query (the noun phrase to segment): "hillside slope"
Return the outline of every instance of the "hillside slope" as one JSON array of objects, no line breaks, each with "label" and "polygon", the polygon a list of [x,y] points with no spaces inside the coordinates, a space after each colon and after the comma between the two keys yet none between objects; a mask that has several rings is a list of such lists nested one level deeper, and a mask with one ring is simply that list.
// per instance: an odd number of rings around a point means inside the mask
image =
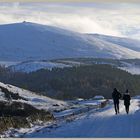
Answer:
[{"label": "hillside slope", "polygon": [[27,22],[22,22],[24,23],[19,23],[3,25],[0,25],[0,43],[1,41],[0,50],[0,60],[3,61],[15,61],[36,60],[46,59],[71,58],[82,57],[115,58],[140,58],[140,54],[139,50],[136,51],[129,47],[121,45],[122,44],[116,44],[110,41],[105,40],[94,36],[90,36],[85,34],[82,34],[66,30],[51,26],[43,25]]},{"label": "hillside slope", "polygon": [[89,34],[92,36],[102,40],[110,42],[114,44],[120,45],[127,48],[131,49],[135,51],[140,51],[140,40],[138,40],[126,38],[113,36],[104,35],[98,34]]},{"label": "hillside slope", "polygon": [[[49,98],[49,97],[37,95],[36,93],[26,90],[22,89],[23,88],[18,88],[18,87],[7,84],[1,83],[0,81],[0,89],[4,88],[13,93],[14,94],[19,93],[17,94],[25,99],[26,100],[18,100],[19,102],[23,102],[31,105],[38,109],[42,109],[44,110],[54,112],[52,111],[57,111],[65,109],[69,106],[68,105],[66,102],[62,101]],[[4,96],[4,94],[1,90],[0,95],[0,101],[2,101],[6,100]]]}]

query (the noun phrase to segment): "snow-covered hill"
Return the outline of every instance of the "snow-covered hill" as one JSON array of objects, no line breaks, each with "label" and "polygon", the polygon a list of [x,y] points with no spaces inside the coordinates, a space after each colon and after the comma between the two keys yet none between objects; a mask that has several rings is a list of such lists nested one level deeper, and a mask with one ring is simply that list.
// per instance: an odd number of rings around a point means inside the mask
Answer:
[{"label": "snow-covered hill", "polygon": [[62,63],[58,63],[49,61],[39,61],[35,60],[37,61],[29,61],[23,62],[16,64],[11,65],[8,67],[14,71],[27,72],[27,73],[39,70],[40,69],[45,69],[52,70],[52,68],[58,68],[71,67],[71,65],[67,65]]},{"label": "snow-covered hill", "polygon": [[[17,93],[22,97],[26,99],[28,101],[22,100],[17,100],[20,102],[24,102],[33,106],[38,109],[42,109],[44,110],[54,112],[52,111],[57,111],[61,110],[60,111],[65,109],[69,106],[68,105],[66,102],[62,101],[49,98],[49,97],[38,95],[36,93],[20,88],[16,87],[12,85],[6,84],[0,82],[0,88],[1,90],[1,87],[5,88],[9,91],[16,94]],[[0,101],[4,101],[5,100],[4,95],[4,93],[0,91]]]},{"label": "snow-covered hill", "polygon": [[140,40],[138,40],[126,38],[113,36],[104,35],[98,34],[89,34],[92,36],[105,41],[111,42],[111,43],[119,45],[133,50],[136,51],[140,51]]},{"label": "snow-covered hill", "polygon": [[[124,70],[132,74],[140,74],[140,59],[122,59],[118,60],[114,59],[105,59],[101,58],[97,59],[91,58],[72,58],[70,59],[58,59],[50,61],[40,60],[19,62],[18,63],[12,62],[8,62],[10,63],[5,64],[5,66],[13,70],[13,71],[24,72],[28,73],[31,72],[36,71],[41,69],[45,69],[52,70],[54,68],[61,68],[77,66],[85,65],[102,64],[107,64],[115,66],[120,69]],[[0,64],[2,65],[6,62],[4,62]]]},{"label": "snow-covered hill", "polygon": [[0,25],[0,61],[15,61],[38,60],[43,60],[63,58],[89,57],[108,58],[140,58],[140,49],[133,49],[134,48],[138,48],[139,44],[139,42],[135,40],[129,40],[133,43],[133,48],[129,44],[121,42],[119,43],[95,36],[88,35],[86,34],[82,34],[66,30],[51,26],[43,25],[27,22],[22,22],[24,23],[19,23],[3,25]]}]

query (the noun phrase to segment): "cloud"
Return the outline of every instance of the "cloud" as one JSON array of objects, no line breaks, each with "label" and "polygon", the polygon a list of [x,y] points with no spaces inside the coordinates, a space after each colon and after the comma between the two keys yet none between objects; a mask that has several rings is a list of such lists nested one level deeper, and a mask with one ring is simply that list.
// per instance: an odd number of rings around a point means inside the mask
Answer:
[{"label": "cloud", "polygon": [[64,28],[78,32],[85,33],[97,33],[118,36],[122,36],[134,38],[138,38],[139,40],[140,34],[139,28],[140,22],[140,7],[138,4],[126,3],[99,3],[95,2],[97,3],[79,3],[75,4],[71,3],[67,4],[68,3],[5,3],[0,6],[0,24],[4,24],[16,22],[21,22],[25,20],[27,21],[34,22],[42,24],[47,24]]}]

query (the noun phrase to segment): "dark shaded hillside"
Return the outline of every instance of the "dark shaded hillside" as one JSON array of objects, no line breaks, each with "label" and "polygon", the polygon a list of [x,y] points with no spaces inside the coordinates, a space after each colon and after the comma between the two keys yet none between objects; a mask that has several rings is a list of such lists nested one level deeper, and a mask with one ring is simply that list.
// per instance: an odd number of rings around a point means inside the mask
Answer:
[{"label": "dark shaded hillside", "polygon": [[60,99],[73,99],[78,97],[83,98],[90,98],[96,95],[103,95],[107,98],[111,98],[111,93],[114,87],[119,88],[120,92],[124,92],[128,87],[129,91],[130,89],[131,95],[136,95],[140,93],[140,76],[136,75],[132,75],[115,67],[108,65],[102,65],[94,64],[90,66],[82,66],[78,67],[66,68],[62,69],[56,68],[51,71],[45,70],[41,70],[27,74],[25,73],[15,73],[8,71],[6,75],[5,73],[7,72],[0,71],[0,81],[11,84],[40,93],[41,94]]},{"label": "dark shaded hillside", "polygon": [[16,93],[8,90],[6,87],[0,86],[0,91],[2,95],[1,94],[0,107],[0,135],[5,131],[9,129],[10,128],[29,128],[34,124],[39,124],[37,121],[45,122],[54,120],[53,114],[48,111],[41,109],[39,109],[34,106],[27,101],[29,100],[25,98],[21,96],[20,96],[18,92]]}]

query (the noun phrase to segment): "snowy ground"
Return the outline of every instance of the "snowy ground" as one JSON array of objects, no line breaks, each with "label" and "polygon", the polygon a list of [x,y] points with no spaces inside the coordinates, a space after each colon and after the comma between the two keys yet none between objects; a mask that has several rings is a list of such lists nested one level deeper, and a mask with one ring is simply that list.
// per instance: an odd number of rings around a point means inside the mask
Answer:
[{"label": "snowy ground", "polygon": [[111,137],[118,138],[135,138],[140,137],[140,120],[139,122],[140,114],[140,97],[138,97],[131,100],[130,113],[129,115],[126,114],[124,108],[123,101],[121,101],[120,106],[120,113],[119,115],[115,115],[114,109],[112,103],[104,108],[105,109],[100,109],[97,111],[93,110],[89,112],[69,123],[64,123],[58,127],[52,128],[49,132],[47,128],[44,128],[38,132],[34,132],[26,134],[24,137],[33,138],[82,138],[97,138],[95,137],[104,138]]},{"label": "snowy ground", "polygon": [[50,131],[50,130],[54,130],[51,128],[57,128],[55,127],[62,124],[62,123],[64,124],[69,121],[66,121],[72,117],[72,121],[74,119],[79,119],[80,116],[94,109],[95,110],[100,107],[101,102],[103,102],[106,100],[94,100],[92,99],[88,100],[76,101],[76,103],[71,102],[63,101],[58,100],[49,98],[49,97],[37,95],[36,93],[20,88],[7,84],[1,83],[0,81],[0,101],[7,101],[5,97],[5,93],[3,93],[1,89],[4,88],[13,93],[13,94],[18,93],[20,96],[25,98],[27,100],[21,100],[23,99],[18,100],[14,100],[14,99],[11,101],[22,102],[23,102],[31,105],[38,109],[41,109],[49,111],[53,114],[56,119],[55,121],[47,122],[45,124],[42,122],[38,120],[33,124],[31,124],[31,128],[18,128],[20,129],[9,128],[7,131],[0,134],[0,137],[21,137],[26,133],[31,133],[38,132],[44,128]]},{"label": "snowy ground", "polygon": [[11,61],[0,61],[0,66],[3,66],[8,67],[12,65],[17,65],[21,62]]},{"label": "snowy ground", "polygon": [[[45,96],[37,95],[36,93],[20,88],[7,84],[1,83],[0,81],[0,86],[5,88],[14,93],[18,93],[21,97],[23,97],[29,101],[18,100],[18,101],[27,103],[34,106],[35,108],[39,109],[43,109],[49,111],[57,111],[67,109],[69,105],[66,102],[50,98]],[[0,100],[5,100],[4,95],[0,90]]]},{"label": "snowy ground", "polygon": [[[33,106],[37,108],[42,108],[47,110],[52,109],[50,110],[55,110],[59,109],[60,113],[56,111],[54,115],[57,119],[51,122],[46,122],[46,125],[42,122],[34,124],[31,128],[10,129],[2,135],[0,135],[2,137],[14,137],[37,138],[98,138],[106,138],[110,137],[119,138],[140,138],[140,96],[136,97],[131,100],[130,113],[129,115],[126,114],[124,106],[122,100],[120,103],[120,115],[115,115],[114,108],[111,99],[108,105],[104,108],[99,108],[98,106],[102,100],[98,101],[94,100],[85,100],[79,101],[74,105],[69,102],[69,103],[62,101],[52,99],[47,97],[36,95],[35,93],[16,87],[11,85],[7,85],[0,82],[0,86],[6,88],[14,93],[19,93],[19,95],[29,100],[27,101],[23,101],[33,105]],[[0,90],[0,100],[4,100],[4,95]],[[23,102],[21,99],[19,102]]]},{"label": "snowy ground", "polygon": [[12,65],[8,67],[11,68],[15,71],[25,72],[28,73],[34,71],[36,71],[40,69],[45,69],[52,70],[54,68],[61,68],[68,67],[72,67],[71,65],[67,65],[62,63],[58,63],[46,61],[31,61],[27,62],[22,62],[15,65]]},{"label": "snowy ground", "polygon": [[128,67],[117,67],[132,74],[140,75],[140,66],[132,66]]}]

